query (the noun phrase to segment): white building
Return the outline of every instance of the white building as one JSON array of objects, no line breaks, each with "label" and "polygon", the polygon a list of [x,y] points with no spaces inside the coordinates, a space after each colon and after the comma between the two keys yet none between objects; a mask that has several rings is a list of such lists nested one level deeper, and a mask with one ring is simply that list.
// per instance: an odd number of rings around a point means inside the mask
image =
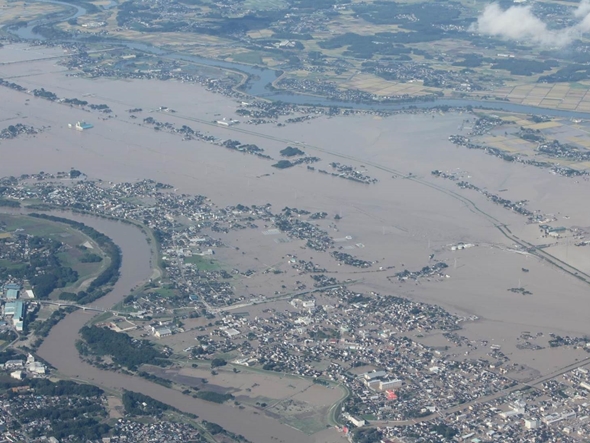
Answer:
[{"label": "white building", "polygon": [[361,427],[366,425],[367,424],[366,420],[362,419],[357,419],[359,418],[354,417],[348,413],[343,413],[343,418],[348,421],[353,425],[356,427]]},{"label": "white building", "polygon": [[379,382],[379,388],[382,392],[383,391],[391,389],[397,389],[401,388],[403,383],[402,380],[396,379],[393,380],[384,380]]},{"label": "white building", "polygon": [[241,333],[237,330],[233,328],[228,328],[224,330],[224,332],[229,338],[233,338]]},{"label": "white building", "polygon": [[362,375],[365,379],[366,380],[371,380],[384,377],[388,374],[384,371],[375,371],[377,370],[365,373]]},{"label": "white building", "polygon": [[4,363],[4,369],[8,370],[9,369],[23,369],[25,364],[23,360],[9,360]]},{"label": "white building", "polygon": [[25,373],[24,375],[23,371],[18,370],[18,371],[11,372],[10,376],[15,379],[19,380],[23,380],[25,377]]}]

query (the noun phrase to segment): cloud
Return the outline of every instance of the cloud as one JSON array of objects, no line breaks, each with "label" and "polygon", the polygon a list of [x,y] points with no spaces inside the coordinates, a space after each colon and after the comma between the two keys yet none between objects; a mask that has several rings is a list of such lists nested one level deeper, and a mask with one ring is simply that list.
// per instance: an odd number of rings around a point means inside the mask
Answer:
[{"label": "cloud", "polygon": [[526,41],[545,46],[551,46],[562,47],[567,45],[583,33],[590,31],[590,0],[583,0],[572,15],[579,20],[578,24],[559,30],[549,30],[547,24],[533,14],[530,6],[513,6],[505,10],[495,3],[488,5],[471,28],[472,31],[487,35],[522,41]]}]

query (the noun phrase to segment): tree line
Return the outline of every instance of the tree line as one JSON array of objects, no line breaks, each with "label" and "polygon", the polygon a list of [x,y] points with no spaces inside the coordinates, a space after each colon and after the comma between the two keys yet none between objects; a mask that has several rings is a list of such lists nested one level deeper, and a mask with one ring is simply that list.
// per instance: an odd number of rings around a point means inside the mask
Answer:
[{"label": "tree line", "polygon": [[66,224],[83,233],[96,242],[104,253],[108,255],[110,259],[110,263],[90,284],[86,291],[82,291],[78,292],[77,297],[74,301],[81,304],[89,303],[103,296],[107,292],[103,287],[113,285],[117,282],[120,275],[120,269],[122,261],[122,256],[120,248],[107,236],[94,229],[82,223],[65,218],[44,214],[32,213],[30,216],[42,219]]}]

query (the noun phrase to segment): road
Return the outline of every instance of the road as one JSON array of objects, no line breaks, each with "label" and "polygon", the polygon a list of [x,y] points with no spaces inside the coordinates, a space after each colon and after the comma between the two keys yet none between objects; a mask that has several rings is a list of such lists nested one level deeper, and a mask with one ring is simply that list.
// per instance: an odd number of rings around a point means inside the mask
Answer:
[{"label": "road", "polygon": [[120,312],[112,310],[103,308],[97,306],[83,305],[73,303],[65,302],[61,302],[49,300],[37,300],[38,303],[43,304],[50,305],[54,305],[60,307],[73,307],[87,311],[92,311],[104,313],[105,312],[109,312],[113,314],[118,316]]},{"label": "road", "polygon": [[325,286],[282,295],[274,297],[269,297],[264,299],[236,304],[230,306],[217,308],[212,309],[211,313],[230,311],[254,305],[257,305],[274,302],[316,292],[333,289],[345,286],[350,286],[360,282],[363,280],[353,280],[353,281],[332,285]]}]

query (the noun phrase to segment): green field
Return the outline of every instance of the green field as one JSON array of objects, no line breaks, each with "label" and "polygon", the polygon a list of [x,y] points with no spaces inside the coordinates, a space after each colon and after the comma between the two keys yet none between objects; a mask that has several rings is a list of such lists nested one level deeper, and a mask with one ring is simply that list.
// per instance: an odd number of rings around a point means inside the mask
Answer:
[{"label": "green field", "polygon": [[237,62],[249,64],[259,65],[263,63],[260,53],[252,51],[253,52],[246,52],[232,55],[232,59]]},{"label": "green field", "polygon": [[185,263],[190,263],[195,265],[198,269],[203,270],[216,270],[221,269],[219,265],[216,261],[206,257],[202,256],[198,256],[193,256],[184,258]]},{"label": "green field", "polygon": [[[108,265],[110,260],[90,238],[78,231],[68,226],[53,222],[21,215],[0,214],[0,232],[17,234],[22,233],[52,239],[66,244],[65,250],[58,254],[58,258],[63,265],[68,266],[78,272],[79,276],[78,281],[62,289],[69,292],[81,289],[80,286],[93,277],[97,275]],[[79,260],[88,252],[96,254],[103,258],[102,262],[84,263]],[[7,260],[0,260],[0,266],[16,269],[25,265],[13,263]],[[93,248],[84,249],[79,247],[84,244],[91,244]]]},{"label": "green field", "polygon": [[24,264],[16,263],[14,263],[8,260],[4,259],[0,259],[0,267],[1,267],[9,269],[19,269],[25,266]]},{"label": "green field", "polygon": [[284,9],[288,7],[288,3],[283,0],[247,0],[243,3],[245,8],[257,11],[270,10],[279,10]]},{"label": "green field", "polygon": [[164,288],[155,289],[157,290],[153,291],[162,297],[173,297],[177,295],[176,290],[175,290],[171,288],[162,287]]}]

